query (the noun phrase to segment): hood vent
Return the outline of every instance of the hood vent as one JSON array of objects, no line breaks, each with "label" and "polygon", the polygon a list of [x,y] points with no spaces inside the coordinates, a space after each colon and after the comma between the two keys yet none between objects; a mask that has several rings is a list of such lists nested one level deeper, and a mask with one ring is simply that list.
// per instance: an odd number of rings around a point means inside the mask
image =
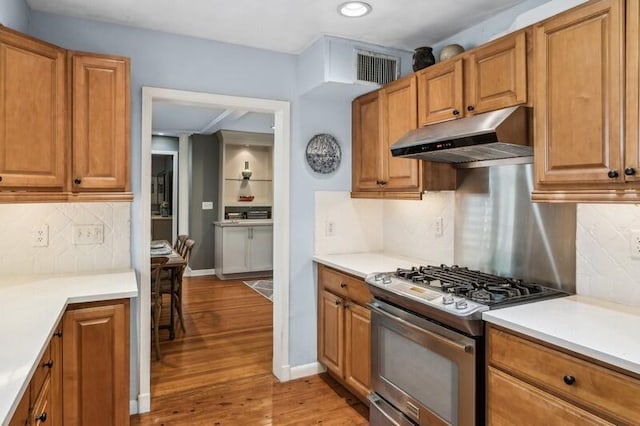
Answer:
[{"label": "hood vent", "polygon": [[386,84],[397,79],[399,75],[399,58],[378,53],[355,49],[356,57],[356,81],[361,82],[374,83],[382,85]]},{"label": "hood vent", "polygon": [[531,108],[519,106],[481,114],[471,117],[426,126],[409,132],[391,147],[392,156],[412,158],[437,162],[460,163],[533,156],[531,142]]}]

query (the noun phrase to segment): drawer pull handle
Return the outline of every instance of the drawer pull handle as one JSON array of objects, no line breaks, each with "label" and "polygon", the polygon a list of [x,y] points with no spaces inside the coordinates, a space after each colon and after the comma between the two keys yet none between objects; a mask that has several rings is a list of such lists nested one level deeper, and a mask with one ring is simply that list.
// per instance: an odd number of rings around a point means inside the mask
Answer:
[{"label": "drawer pull handle", "polygon": [[46,367],[50,369],[52,368],[54,363],[53,360],[49,359],[51,360],[49,360],[43,364],[43,367]]},{"label": "drawer pull handle", "polygon": [[35,419],[36,423],[37,422],[39,421],[43,423],[46,422],[47,418],[47,416],[46,412],[43,412],[40,416],[36,416]]},{"label": "drawer pull handle", "polygon": [[342,301],[340,299],[336,299],[335,302],[336,305],[340,305]]},{"label": "drawer pull handle", "polygon": [[575,377],[570,375],[567,375],[563,377],[563,379],[564,383],[568,385],[573,385],[575,382]]},{"label": "drawer pull handle", "polygon": [[347,284],[343,282],[341,282],[340,285],[341,288],[346,288],[347,286]]}]

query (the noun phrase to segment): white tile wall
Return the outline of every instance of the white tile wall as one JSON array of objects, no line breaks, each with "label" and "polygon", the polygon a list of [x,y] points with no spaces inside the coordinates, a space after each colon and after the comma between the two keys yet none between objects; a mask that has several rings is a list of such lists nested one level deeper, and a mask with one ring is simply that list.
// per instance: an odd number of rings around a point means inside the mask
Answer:
[{"label": "white tile wall", "polygon": [[[351,199],[349,192],[332,192],[320,191],[315,193],[315,227],[314,254],[336,254],[370,252],[381,252],[383,248],[383,236],[382,232],[383,218],[383,205],[381,200]],[[334,225],[335,236],[326,236],[326,225],[330,220]]]},{"label": "white tile wall", "polygon": [[577,210],[576,255],[576,277],[577,293],[584,295],[630,305],[640,306],[640,259],[632,259],[630,255],[631,231],[636,230],[640,231],[640,205],[584,204],[579,204]]},{"label": "white tile wall", "polygon": [[[0,235],[3,240],[0,246],[0,271],[6,276],[29,274],[38,274],[93,271],[126,268],[131,268],[130,239],[131,229],[131,203],[49,203],[27,204],[0,204]],[[72,224],[104,224],[104,244],[84,245],[72,245],[72,228]],[[33,247],[31,243],[31,233],[34,226],[44,224],[49,226],[49,245],[45,247]]]},{"label": "white tile wall", "polygon": [[[367,200],[350,198],[349,192],[316,192],[315,221],[315,254],[334,254],[368,252],[383,252],[411,258],[423,259],[430,263],[453,263],[453,227],[455,196],[453,191],[424,193],[423,201],[397,200]],[[434,235],[433,222],[436,217],[443,217],[443,236]],[[329,220],[334,223],[336,236],[330,237],[326,235],[326,224]]]},{"label": "white tile wall", "polygon": [[[394,200],[384,200],[383,222],[384,252],[391,253],[411,258],[424,259],[427,264],[452,264],[454,253],[454,226],[455,192],[450,191],[424,193],[422,201]],[[434,223],[436,218],[442,218],[443,224],[443,235],[436,235]]]}]

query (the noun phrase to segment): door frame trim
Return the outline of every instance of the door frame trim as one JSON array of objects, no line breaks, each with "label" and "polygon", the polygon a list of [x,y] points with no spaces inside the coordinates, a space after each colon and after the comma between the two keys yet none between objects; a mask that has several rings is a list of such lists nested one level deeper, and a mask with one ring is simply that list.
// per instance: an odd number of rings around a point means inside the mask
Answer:
[{"label": "door frame trim", "polygon": [[[273,276],[274,282],[273,327],[273,374],[281,381],[289,381],[291,375],[289,363],[289,304],[290,200],[290,157],[291,131],[290,102],[284,101],[150,87],[142,87],[141,162],[141,206],[148,206],[150,202],[152,111],[154,100],[192,106],[232,109],[240,109],[255,112],[274,114],[273,206],[274,254]],[[137,321],[138,411],[141,413],[150,411],[150,235],[150,208],[140,208],[132,213],[137,215],[141,225],[140,246],[134,255],[139,266],[139,296],[135,315]]]}]

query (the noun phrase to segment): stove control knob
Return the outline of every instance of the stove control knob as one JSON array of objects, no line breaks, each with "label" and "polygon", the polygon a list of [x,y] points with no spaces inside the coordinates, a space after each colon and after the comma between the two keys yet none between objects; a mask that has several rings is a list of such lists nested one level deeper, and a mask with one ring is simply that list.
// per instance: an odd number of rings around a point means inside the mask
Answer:
[{"label": "stove control knob", "polygon": [[454,303],[454,300],[453,295],[444,295],[442,298],[442,303],[445,305],[449,305]]},{"label": "stove control knob", "polygon": [[391,284],[392,281],[390,277],[388,276],[384,276],[382,279],[382,283],[385,284]]},{"label": "stove control knob", "polygon": [[458,300],[455,304],[456,309],[462,310],[467,308],[468,306],[468,304],[466,300],[462,299],[463,300]]},{"label": "stove control knob", "polygon": [[383,277],[383,274],[379,273],[378,273],[374,275],[374,281],[381,281]]}]

